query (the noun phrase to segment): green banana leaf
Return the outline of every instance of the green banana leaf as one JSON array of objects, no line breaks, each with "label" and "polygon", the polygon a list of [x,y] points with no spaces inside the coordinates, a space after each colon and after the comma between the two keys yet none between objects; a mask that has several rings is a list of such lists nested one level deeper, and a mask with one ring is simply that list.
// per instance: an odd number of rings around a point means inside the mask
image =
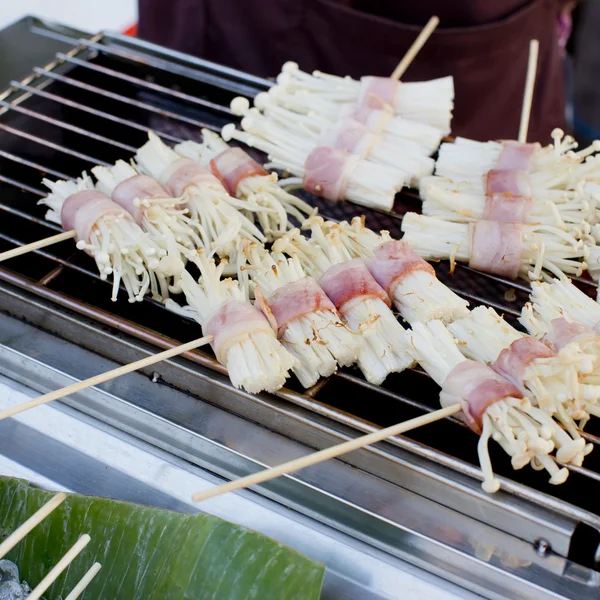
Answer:
[{"label": "green banana leaf", "polygon": [[[6,556],[20,567],[21,577],[33,588],[83,533],[91,534],[91,542],[46,593],[45,598],[53,600],[59,595],[64,598],[96,560],[102,564],[101,570],[82,597],[88,600],[268,600],[315,600],[319,598],[325,570],[323,566],[263,535],[207,514],[189,515],[122,502],[72,494]],[[0,477],[0,540],[4,539],[55,494],[34,487],[24,480]]]}]

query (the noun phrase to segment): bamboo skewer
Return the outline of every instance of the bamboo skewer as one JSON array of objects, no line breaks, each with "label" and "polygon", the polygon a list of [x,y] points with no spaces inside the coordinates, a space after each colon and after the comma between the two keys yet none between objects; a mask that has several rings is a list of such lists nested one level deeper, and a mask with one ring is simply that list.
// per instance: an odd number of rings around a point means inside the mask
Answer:
[{"label": "bamboo skewer", "polygon": [[[67,496],[63,491],[55,495],[10,535],[0,546],[0,560],[6,555],[40,523],[47,517],[59,506],[63,503]],[[43,594],[90,541],[91,537],[85,533],[36,587],[28,597],[35,600]],[[65,600],[76,600],[83,592],[99,571],[101,567],[100,563],[95,563],[86,573],[69,594]]]},{"label": "bamboo skewer", "polygon": [[282,475],[288,474],[328,460],[349,452],[365,447],[391,437],[455,414],[461,410],[461,405],[457,403],[452,405],[421,416],[348,441],[261,471],[231,482],[194,494],[191,500],[198,502],[230,492],[268,481]]},{"label": "bamboo skewer", "polygon": [[432,16],[406,53],[398,64],[390,77],[392,79],[399,81],[418,53],[439,24],[439,18],[436,16]]},{"label": "bamboo skewer", "polygon": [[101,568],[101,564],[97,562],[92,565],[92,566],[86,573],[73,589],[64,600],[77,600],[94,578]]},{"label": "bamboo skewer", "polygon": [[526,143],[530,117],[537,69],[539,46],[539,40],[531,40],[529,50],[529,57],[523,102],[518,139],[519,143]]},{"label": "bamboo skewer", "polygon": [[87,388],[98,385],[112,379],[146,367],[181,354],[212,342],[213,336],[209,335],[169,349],[159,353],[114,369],[41,396],[27,402],[11,407],[0,412],[0,420],[75,393]]},{"label": "bamboo skewer", "polygon": [[73,229],[72,231],[63,232],[16,248],[0,253],[0,262],[52,245],[66,240],[75,238],[76,233]]},{"label": "bamboo skewer", "polygon": [[0,559],[4,558],[20,541],[40,523],[66,499],[66,494],[61,492],[57,494],[45,504],[20,526],[5,540],[0,545]]},{"label": "bamboo skewer", "polygon": [[34,589],[28,597],[27,595],[28,600],[38,600],[42,595],[80,553],[90,541],[91,539],[88,534],[84,534],[79,539],[65,554]]}]

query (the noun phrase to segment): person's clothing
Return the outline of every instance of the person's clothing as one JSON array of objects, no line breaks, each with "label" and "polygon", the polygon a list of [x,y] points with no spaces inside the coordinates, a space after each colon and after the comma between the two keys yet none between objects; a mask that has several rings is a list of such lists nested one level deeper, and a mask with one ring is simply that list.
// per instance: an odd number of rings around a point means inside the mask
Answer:
[{"label": "person's clothing", "polygon": [[578,29],[574,45],[573,63],[574,67],[574,127],[577,138],[590,142],[594,139],[600,139],[600,89],[597,78],[600,73],[600,39],[598,35],[600,24],[600,3],[595,0],[589,0],[581,5],[581,10],[578,21]]},{"label": "person's clothing", "polygon": [[432,14],[440,15],[441,23],[402,78],[407,81],[426,80],[453,74],[456,88],[453,134],[481,140],[515,138],[518,132],[530,40],[536,38],[541,44],[528,140],[547,143],[553,127],[564,127],[564,102],[563,75],[558,37],[558,16],[565,0],[466,0],[451,2],[446,0],[247,0],[140,0],[139,36],[151,41],[260,76],[274,77],[285,61],[294,60],[306,71],[315,70],[358,78],[363,75],[389,75]]}]

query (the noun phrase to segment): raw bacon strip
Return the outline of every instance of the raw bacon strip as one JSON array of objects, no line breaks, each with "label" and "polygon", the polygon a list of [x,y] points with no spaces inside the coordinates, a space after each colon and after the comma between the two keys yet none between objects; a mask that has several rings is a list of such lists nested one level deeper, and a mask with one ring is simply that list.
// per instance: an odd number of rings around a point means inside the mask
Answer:
[{"label": "raw bacon strip", "polygon": [[231,196],[235,196],[237,192],[237,188],[240,182],[248,177],[269,175],[267,171],[241,148],[231,147],[219,154],[210,161],[210,167],[212,172],[223,184]]},{"label": "raw bacon strip", "polygon": [[499,194],[495,193],[486,196],[483,219],[493,221],[513,222],[526,223],[533,207],[533,198],[519,195]]},{"label": "raw bacon strip", "polygon": [[366,76],[361,78],[359,95],[358,106],[366,106],[372,109],[381,109],[387,106],[394,106],[397,92],[400,82],[390,78]]},{"label": "raw bacon strip", "polygon": [[521,224],[484,220],[469,224],[469,231],[471,244],[469,266],[477,270],[515,279],[518,275],[521,264],[521,257],[523,249],[522,228]]},{"label": "raw bacon strip", "polygon": [[373,145],[378,139],[365,125],[351,119],[343,119],[331,128],[325,131],[321,140],[323,145],[338,149],[346,150],[352,154],[357,155],[363,158],[367,157]]},{"label": "raw bacon strip", "polygon": [[305,161],[304,170],[303,186],[309,192],[317,196],[336,202],[344,199],[349,176],[359,159],[345,150],[333,148],[329,146],[319,146],[310,153]]},{"label": "raw bacon strip", "polygon": [[488,172],[486,176],[486,195],[497,194],[531,197],[532,193],[528,172],[516,169],[510,170],[493,169]]},{"label": "raw bacon strip", "polygon": [[250,334],[264,332],[274,336],[273,331],[264,315],[250,303],[236,300],[232,300],[221,305],[215,313],[203,325],[203,335],[213,335],[214,339],[211,345],[219,362],[226,365],[228,351],[235,344],[240,343],[249,338]]},{"label": "raw bacon strip", "polygon": [[190,186],[195,186],[200,187],[207,185],[222,187],[221,182],[207,169],[201,166],[191,159],[187,158],[182,158],[169,165],[161,175],[161,181],[166,189],[172,197],[181,197],[184,193],[186,188]]},{"label": "raw bacon strip", "polygon": [[111,194],[112,200],[131,214],[138,225],[141,224],[143,217],[143,209],[135,204],[135,199],[140,199],[169,198],[168,192],[159,184],[155,180],[148,176],[139,174],[123,181],[115,187]]},{"label": "raw bacon strip", "polygon": [[349,302],[358,298],[364,299],[369,298],[380,298],[388,307],[392,306],[390,300],[384,289],[379,285],[369,271],[363,260],[355,259],[331,266],[321,277],[319,283],[322,288],[338,310],[343,314],[345,305]]},{"label": "raw bacon strip", "polygon": [[502,170],[519,170],[528,172],[532,169],[533,155],[542,147],[537,143],[522,143],[511,140],[502,141],[503,147],[496,162],[495,168]]},{"label": "raw bacon strip", "polygon": [[401,279],[410,273],[419,270],[428,272],[435,277],[435,272],[432,266],[422,258],[404,242],[397,240],[392,240],[379,245],[374,251],[375,257],[368,262],[368,268],[378,284],[392,297],[394,289]]},{"label": "raw bacon strip", "polygon": [[440,394],[440,401],[444,407],[456,402],[461,402],[465,422],[476,433],[481,434],[483,416],[490,406],[507,397],[522,398],[521,394],[515,386],[488,366],[472,360],[465,360],[456,365],[447,376],[442,385],[442,390]]},{"label": "raw bacon strip", "polygon": [[556,318],[551,321],[548,333],[542,338],[545,343],[556,352],[558,352],[570,343],[580,341],[584,335],[597,338],[598,334],[592,329],[578,322],[571,322],[564,318]]},{"label": "raw bacon strip", "polygon": [[493,364],[492,368],[519,389],[523,395],[527,393],[527,391],[523,384],[523,378],[526,367],[534,360],[540,358],[549,358],[555,356],[554,352],[547,346],[539,340],[530,336],[526,336],[513,341],[509,347],[502,350]]},{"label": "raw bacon strip", "polygon": [[97,222],[104,217],[110,215],[118,215],[132,221],[133,217],[121,207],[104,194],[93,190],[84,190],[71,195],[64,202],[61,211],[61,222],[63,227],[66,231],[75,230],[77,240],[90,244],[90,235]]},{"label": "raw bacon strip", "polygon": [[[486,194],[486,201],[484,213],[484,219],[508,222],[525,222],[533,207],[532,192],[528,172],[519,168],[506,167],[502,168],[497,166],[497,168],[489,171],[485,176]],[[511,154],[511,147],[505,145],[500,156],[499,163],[509,165],[509,159],[516,163],[518,162],[515,153]],[[505,152],[507,153],[503,160],[502,156]]]},{"label": "raw bacon strip", "polygon": [[261,297],[259,308],[265,312],[268,320],[273,318],[279,338],[282,336],[288,324],[306,315],[319,311],[330,311],[337,313],[334,305],[314,278],[308,276],[280,287],[264,300],[257,287],[257,305]]}]

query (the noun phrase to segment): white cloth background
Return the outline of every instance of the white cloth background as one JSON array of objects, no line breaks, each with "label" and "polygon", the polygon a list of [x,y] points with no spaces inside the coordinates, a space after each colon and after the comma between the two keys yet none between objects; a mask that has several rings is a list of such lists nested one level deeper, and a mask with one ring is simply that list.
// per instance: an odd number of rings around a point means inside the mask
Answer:
[{"label": "white cloth background", "polygon": [[137,22],[137,0],[21,0],[17,1],[7,0],[0,0],[0,29],[27,15],[33,15],[48,20],[59,22],[87,32],[97,32],[101,30],[115,30],[122,31]]}]

